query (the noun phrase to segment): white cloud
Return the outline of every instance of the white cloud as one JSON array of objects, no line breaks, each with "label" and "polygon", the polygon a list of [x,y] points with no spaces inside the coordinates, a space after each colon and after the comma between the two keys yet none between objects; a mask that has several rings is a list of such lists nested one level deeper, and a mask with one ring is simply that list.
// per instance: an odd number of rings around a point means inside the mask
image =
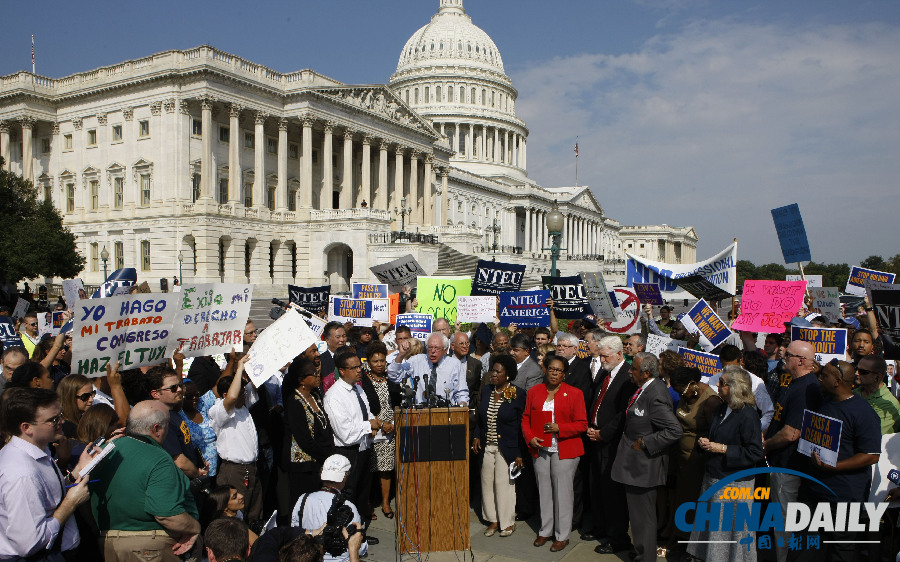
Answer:
[{"label": "white cloud", "polygon": [[738,236],[743,257],[757,261],[781,261],[769,210],[784,204],[800,202],[815,261],[854,261],[872,254],[897,254],[900,163],[900,112],[896,98],[900,88],[900,66],[895,60],[900,28],[877,24],[790,28],[777,25],[758,26],[723,21],[693,23],[674,33],[656,35],[636,52],[619,55],[588,54],[542,62],[512,76],[520,91],[517,112],[529,125],[529,174],[545,186],[574,184],[573,144],[579,136],[579,183],[592,186],[608,214],[626,224],[694,224],[702,240],[698,255],[709,255]]}]

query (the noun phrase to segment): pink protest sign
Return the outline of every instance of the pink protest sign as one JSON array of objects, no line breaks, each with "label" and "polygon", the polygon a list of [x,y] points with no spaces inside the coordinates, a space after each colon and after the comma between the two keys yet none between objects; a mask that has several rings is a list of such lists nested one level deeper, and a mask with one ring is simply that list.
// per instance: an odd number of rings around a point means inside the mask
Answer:
[{"label": "pink protest sign", "polygon": [[732,330],[771,333],[782,333],[785,329],[784,324],[792,319],[802,306],[806,287],[806,281],[783,281],[745,280],[744,285],[740,314],[731,326]]}]

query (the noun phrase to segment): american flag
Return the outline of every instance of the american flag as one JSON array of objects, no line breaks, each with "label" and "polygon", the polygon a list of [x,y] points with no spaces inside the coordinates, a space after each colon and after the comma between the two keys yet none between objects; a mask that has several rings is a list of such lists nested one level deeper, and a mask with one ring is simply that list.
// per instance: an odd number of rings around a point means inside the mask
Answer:
[{"label": "american flag", "polygon": [[576,142],[574,149],[575,154],[576,158],[580,155],[579,154],[578,143]]},{"label": "american flag", "polygon": [[32,33],[31,38],[32,43],[31,50],[31,54],[33,71],[34,73],[35,61],[34,38],[34,36]]}]

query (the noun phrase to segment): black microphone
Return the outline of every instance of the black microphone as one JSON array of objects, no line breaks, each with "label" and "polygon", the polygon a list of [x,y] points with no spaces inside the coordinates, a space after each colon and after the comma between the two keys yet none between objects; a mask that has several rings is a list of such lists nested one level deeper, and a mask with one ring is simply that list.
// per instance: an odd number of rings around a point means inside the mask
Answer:
[{"label": "black microphone", "polygon": [[[286,309],[292,308],[298,312],[302,315],[310,318],[314,315],[305,309],[294,303],[285,302],[281,300],[276,298],[272,298],[271,302]],[[271,318],[271,311],[270,316]]]}]

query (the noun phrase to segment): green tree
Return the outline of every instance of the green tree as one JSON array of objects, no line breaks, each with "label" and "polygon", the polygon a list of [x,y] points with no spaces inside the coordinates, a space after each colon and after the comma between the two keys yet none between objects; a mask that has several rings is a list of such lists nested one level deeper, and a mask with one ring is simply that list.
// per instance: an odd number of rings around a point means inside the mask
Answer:
[{"label": "green tree", "polygon": [[77,250],[75,235],[64,226],[62,217],[50,202],[38,202],[33,183],[2,169],[4,159],[0,158],[0,216],[3,220],[3,234],[0,238],[0,283],[16,283],[21,280],[44,276],[75,277],[84,269],[85,259]]},{"label": "green tree", "polygon": [[881,256],[872,255],[865,259],[860,262],[860,266],[864,268],[877,270],[880,271],[886,271],[888,264]]}]

